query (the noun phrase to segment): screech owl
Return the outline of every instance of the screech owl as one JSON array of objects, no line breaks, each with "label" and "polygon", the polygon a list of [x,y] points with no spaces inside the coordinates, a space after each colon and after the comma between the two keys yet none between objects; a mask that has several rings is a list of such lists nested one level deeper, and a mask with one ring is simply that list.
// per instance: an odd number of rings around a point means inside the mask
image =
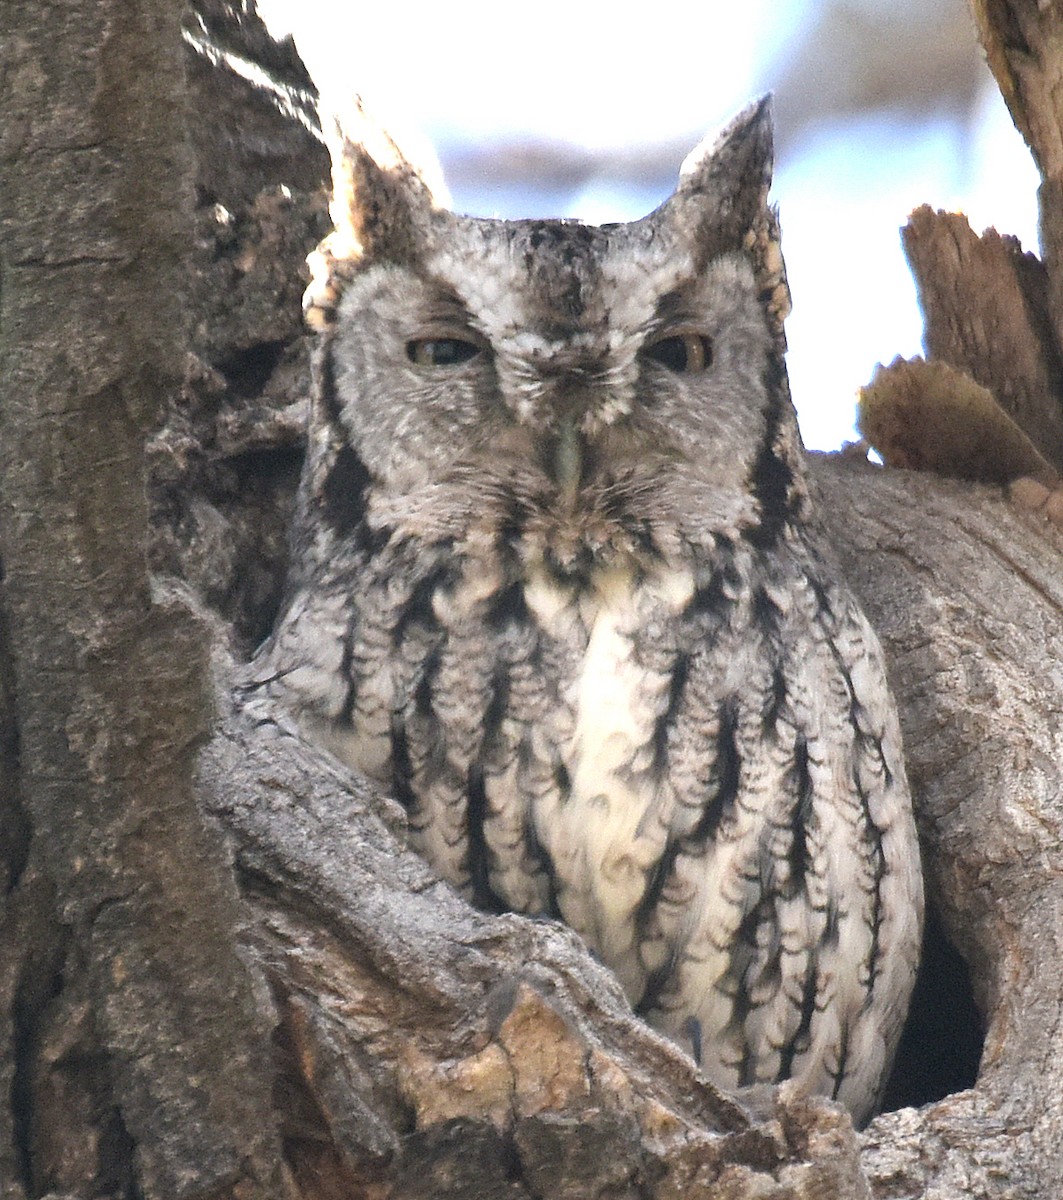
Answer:
[{"label": "screech owl", "polygon": [[336,304],[317,352],[313,417],[289,582],[280,622],[254,664],[256,685],[283,699],[315,738],[406,806],[414,845],[475,904],[564,919],[617,974],[637,1013],[693,1051],[710,1079],[727,1088],[794,1077],[810,1090],[840,1099],[860,1122],[872,1111],[893,1055],[916,970],[922,918],[922,881],[897,719],[877,638],[817,542],[783,358],[786,290],[774,211],[768,207],[772,125],[767,101],[756,102],[688,159],[674,195],[642,221],[596,227],[560,220],[474,220],[440,208],[402,157],[336,135],[334,234],[318,314]]}]

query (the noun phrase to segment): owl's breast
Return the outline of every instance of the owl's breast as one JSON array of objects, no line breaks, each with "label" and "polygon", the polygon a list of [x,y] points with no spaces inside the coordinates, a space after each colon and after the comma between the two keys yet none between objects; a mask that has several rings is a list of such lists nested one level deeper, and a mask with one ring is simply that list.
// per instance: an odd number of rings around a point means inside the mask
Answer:
[{"label": "owl's breast", "polygon": [[531,810],[536,836],[554,863],[559,905],[567,920],[594,944],[633,994],[641,992],[646,973],[636,954],[634,913],[645,895],[647,878],[664,851],[665,823],[655,819],[663,773],[660,737],[683,658],[678,639],[678,618],[694,594],[693,575],[683,567],[662,565],[650,575],[627,563],[593,571],[583,587],[563,584],[545,570],[531,572],[524,584],[525,603],[543,638],[558,685],[558,703],[550,739],[541,751],[555,759],[564,782],[539,795]]},{"label": "owl's breast", "polygon": [[493,534],[461,543],[404,544],[382,553],[339,586],[293,606],[273,652],[294,665],[262,664],[270,680],[300,697],[308,728],[349,764],[380,780],[407,808],[412,841],[443,875],[481,905],[563,917],[616,973],[640,1014],[699,1053],[704,1068],[725,1087],[797,1076],[862,1112],[870,1104],[891,1052],[919,944],[921,885],[897,722],[875,636],[849,597],[815,571],[811,555],[762,555],[750,543],[716,544],[712,557],[597,555],[581,573],[559,572],[548,558],[513,554],[513,542]]}]

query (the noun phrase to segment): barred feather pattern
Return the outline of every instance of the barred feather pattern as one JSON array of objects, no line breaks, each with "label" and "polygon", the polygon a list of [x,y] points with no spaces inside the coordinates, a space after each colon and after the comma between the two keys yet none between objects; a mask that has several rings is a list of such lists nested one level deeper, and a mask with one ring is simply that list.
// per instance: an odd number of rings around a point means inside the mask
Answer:
[{"label": "barred feather pattern", "polygon": [[334,209],[359,257],[326,281],[310,436],[287,593],[276,630],[252,666],[253,685],[288,704],[311,735],[406,806],[413,844],[476,905],[563,918],[616,973],[637,1012],[690,1050],[710,1077],[725,1088],[791,1079],[841,1101],[862,1122],[874,1108],[891,1061],[915,975],[923,918],[920,866],[897,718],[878,641],[817,540],[783,360],[786,288],[775,217],[767,207],[771,113],[759,101],[690,159],[673,197],[641,222],[597,228],[556,221],[490,222],[439,211],[409,169],[386,169],[346,141]]},{"label": "barred feather pattern", "polygon": [[557,916],[575,928],[618,975],[638,1013],[694,1051],[711,1079],[730,1087],[797,1077],[864,1117],[872,1108],[891,1058],[915,968],[920,885],[898,728],[879,647],[865,619],[798,530],[788,525],[764,548],[754,531],[715,536],[707,546],[656,543],[571,576],[550,567],[499,483],[466,536],[426,543],[395,530],[355,538],[304,583],[258,670],[337,755],[380,781],[407,807],[413,843],[445,877],[481,906]]}]

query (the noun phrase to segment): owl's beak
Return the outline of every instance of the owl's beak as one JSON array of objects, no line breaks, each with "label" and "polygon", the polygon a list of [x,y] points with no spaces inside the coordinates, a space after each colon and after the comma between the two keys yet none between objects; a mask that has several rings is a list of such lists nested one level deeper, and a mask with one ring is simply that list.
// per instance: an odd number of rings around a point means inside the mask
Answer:
[{"label": "owl's beak", "polygon": [[583,436],[577,428],[577,418],[573,415],[568,415],[562,419],[554,454],[554,478],[557,485],[562,503],[569,508],[574,505],[582,477],[584,456]]}]

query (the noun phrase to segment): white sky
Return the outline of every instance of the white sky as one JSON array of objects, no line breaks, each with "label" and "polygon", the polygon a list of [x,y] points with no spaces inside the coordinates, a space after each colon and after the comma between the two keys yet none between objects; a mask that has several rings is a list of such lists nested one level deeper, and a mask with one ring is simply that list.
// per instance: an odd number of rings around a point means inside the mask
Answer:
[{"label": "white sky", "polygon": [[[539,0],[533,5],[484,0],[411,5],[349,0],[259,0],[259,9],[276,31],[291,30],[318,86],[360,93],[404,142],[420,134],[443,158],[462,147],[523,135],[607,150],[686,136],[690,146],[770,82],[764,67],[781,50],[815,0],[701,0],[658,0],[624,18],[622,9],[572,0]],[[851,437],[855,389],[867,381],[876,362],[920,353],[921,328],[914,288],[900,248],[899,229],[918,203],[967,212],[976,231],[993,224],[1036,250],[1035,169],[995,90],[987,88],[979,118],[967,132],[946,117],[914,126],[873,119],[825,128],[801,143],[777,171],[773,197],[780,207],[784,250],[795,307],[787,326],[791,383],[807,445],[828,449]],[[596,222],[640,216],[664,196],[624,195],[600,188],[570,198],[566,211],[556,211],[555,199],[529,195],[524,216],[575,216]],[[466,210],[492,216],[491,200],[462,193]]]}]

